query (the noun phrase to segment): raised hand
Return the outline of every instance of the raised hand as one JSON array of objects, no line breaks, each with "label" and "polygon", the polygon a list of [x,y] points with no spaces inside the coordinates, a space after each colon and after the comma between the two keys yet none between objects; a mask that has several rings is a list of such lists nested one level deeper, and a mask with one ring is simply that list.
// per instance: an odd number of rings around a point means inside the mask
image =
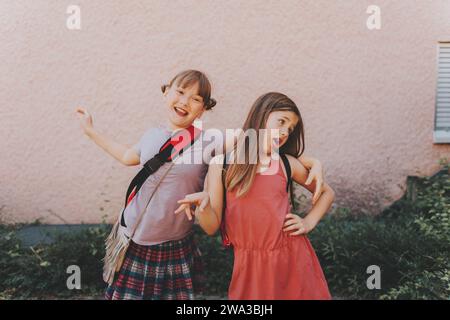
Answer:
[{"label": "raised hand", "polygon": [[93,121],[92,117],[85,108],[79,107],[76,109],[76,113],[79,119],[80,125],[84,133],[88,135],[91,130],[93,129]]}]

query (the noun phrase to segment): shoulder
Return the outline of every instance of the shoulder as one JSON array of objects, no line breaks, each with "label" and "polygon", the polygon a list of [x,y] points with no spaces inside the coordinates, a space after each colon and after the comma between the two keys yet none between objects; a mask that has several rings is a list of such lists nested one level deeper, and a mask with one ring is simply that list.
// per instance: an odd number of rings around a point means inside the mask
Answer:
[{"label": "shoulder", "polygon": [[145,136],[147,135],[158,134],[163,134],[167,132],[167,133],[171,133],[169,131],[161,127],[150,127],[145,130],[143,135]]},{"label": "shoulder", "polygon": [[141,137],[140,142],[149,143],[161,143],[168,139],[170,136],[170,132],[167,130],[163,128],[159,127],[153,127],[149,128],[145,131],[144,132]]},{"label": "shoulder", "polygon": [[294,181],[298,183],[303,185],[303,184],[306,180],[308,176],[308,171],[300,161],[299,159],[295,157],[290,155],[286,155],[286,156],[289,161],[289,162],[291,169],[291,176]]},{"label": "shoulder", "polygon": [[212,158],[209,164],[211,166],[220,166],[218,165],[222,166],[224,161],[224,155],[222,154],[218,155],[216,155],[216,156]]},{"label": "shoulder", "polygon": [[210,161],[209,165],[208,172],[207,176],[209,181],[212,183],[217,183],[222,180],[223,174],[223,167],[224,155],[218,155],[214,157]]},{"label": "shoulder", "polygon": [[209,129],[202,131],[202,143],[204,146],[208,146],[210,148],[216,149],[222,153],[224,142],[224,137],[220,130],[216,129]]},{"label": "shoulder", "polygon": [[299,159],[291,155],[288,155],[287,153],[286,158],[288,159],[291,169],[292,175],[301,174],[303,174],[307,172],[307,170],[300,161]]},{"label": "shoulder", "polygon": [[297,159],[291,155],[287,154],[285,156],[288,160],[291,165],[294,164],[294,163]]},{"label": "shoulder", "polygon": [[151,136],[156,132],[156,128],[152,127],[153,128],[147,128],[141,135],[141,140],[143,140],[143,139]]}]

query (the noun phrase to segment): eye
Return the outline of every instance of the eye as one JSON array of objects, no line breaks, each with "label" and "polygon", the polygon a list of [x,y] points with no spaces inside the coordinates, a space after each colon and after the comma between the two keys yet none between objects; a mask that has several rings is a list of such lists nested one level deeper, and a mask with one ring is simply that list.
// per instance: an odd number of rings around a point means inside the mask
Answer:
[{"label": "eye", "polygon": [[176,90],[178,94],[182,95],[183,93],[183,91],[179,89]]},{"label": "eye", "polygon": [[195,100],[193,101],[200,103],[202,102],[202,99],[197,97],[193,99]]},{"label": "eye", "polygon": [[279,119],[278,121],[280,125],[284,125],[285,121],[284,119]]}]

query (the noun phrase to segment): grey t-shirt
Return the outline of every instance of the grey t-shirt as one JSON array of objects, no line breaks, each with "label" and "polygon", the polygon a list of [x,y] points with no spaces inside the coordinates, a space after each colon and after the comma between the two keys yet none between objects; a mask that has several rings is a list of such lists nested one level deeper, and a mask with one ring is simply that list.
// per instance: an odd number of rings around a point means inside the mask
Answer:
[{"label": "grey t-shirt", "polygon": [[[168,241],[182,239],[190,233],[194,220],[189,221],[184,212],[174,213],[179,205],[177,201],[182,199],[188,194],[199,192],[203,190],[204,181],[207,171],[209,162],[213,154],[203,157],[203,151],[207,145],[221,143],[216,141],[205,141],[205,135],[202,133],[199,139],[179,157],[174,160],[174,164],[170,169],[160,184],[149,203],[142,219],[132,239],[136,243],[142,245],[154,245]],[[171,164],[166,162],[162,167],[148,178],[144,183],[133,199],[126,207],[124,215],[128,235],[130,234],[138,215],[144,208],[157,184]],[[134,147],[140,156],[140,166],[157,154],[165,141],[171,136],[172,132],[165,127],[161,126],[147,130],[138,143]]]}]

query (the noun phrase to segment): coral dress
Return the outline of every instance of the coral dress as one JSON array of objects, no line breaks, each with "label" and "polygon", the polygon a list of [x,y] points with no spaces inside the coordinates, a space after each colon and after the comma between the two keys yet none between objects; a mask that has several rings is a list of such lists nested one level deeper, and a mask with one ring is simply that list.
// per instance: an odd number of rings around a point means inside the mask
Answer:
[{"label": "coral dress", "polygon": [[276,165],[275,174],[269,175],[257,174],[249,192],[244,197],[236,198],[235,192],[227,192],[227,205],[225,213],[225,221],[226,231],[234,249],[234,267],[228,294],[230,300],[251,300],[255,299],[267,300],[310,299],[331,299],[326,280],[316,255],[307,236],[290,236],[282,230],[285,220],[290,208],[288,194],[286,190],[287,180],[283,171],[281,160],[277,161],[272,160],[271,166]]}]

